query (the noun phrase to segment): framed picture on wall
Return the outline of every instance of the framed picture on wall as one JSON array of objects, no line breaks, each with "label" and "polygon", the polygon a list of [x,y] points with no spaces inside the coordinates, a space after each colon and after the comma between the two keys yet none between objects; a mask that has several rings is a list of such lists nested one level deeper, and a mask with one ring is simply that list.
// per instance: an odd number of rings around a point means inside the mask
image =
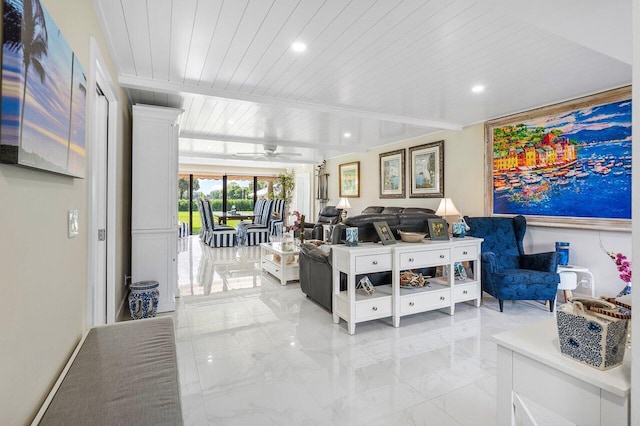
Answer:
[{"label": "framed picture on wall", "polygon": [[402,149],[380,154],[379,157],[380,164],[379,179],[380,189],[379,198],[405,198],[405,149]]},{"label": "framed picture on wall", "polygon": [[410,198],[444,198],[444,140],[432,143],[426,144],[409,148],[410,178]]},{"label": "framed picture on wall", "polygon": [[631,230],[632,107],[630,87],[625,87],[486,122],[486,154],[487,186],[486,209],[493,216],[525,215],[529,224],[544,226],[615,230]]},{"label": "framed picture on wall", "polygon": [[342,198],[355,198],[359,197],[359,175],[360,161],[355,162],[339,164],[339,196]]}]

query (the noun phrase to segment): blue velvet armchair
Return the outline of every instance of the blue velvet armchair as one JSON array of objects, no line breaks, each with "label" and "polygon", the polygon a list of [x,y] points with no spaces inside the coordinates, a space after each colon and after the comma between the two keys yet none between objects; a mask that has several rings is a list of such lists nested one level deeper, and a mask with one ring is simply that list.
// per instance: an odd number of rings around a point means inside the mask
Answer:
[{"label": "blue velvet armchair", "polygon": [[550,311],[554,310],[557,289],[560,279],[557,270],[559,254],[555,252],[540,253],[527,255],[524,251],[522,242],[526,231],[526,220],[522,215],[511,218],[493,217],[478,217],[472,218],[464,216],[470,230],[470,236],[483,238],[481,259],[482,267],[481,279],[482,289],[497,299],[502,313],[504,300],[542,300],[549,301]]}]

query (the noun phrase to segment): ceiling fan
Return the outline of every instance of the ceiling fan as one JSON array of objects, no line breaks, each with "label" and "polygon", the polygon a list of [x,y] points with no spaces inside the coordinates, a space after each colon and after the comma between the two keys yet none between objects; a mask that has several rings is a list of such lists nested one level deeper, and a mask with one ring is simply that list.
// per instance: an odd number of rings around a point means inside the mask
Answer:
[{"label": "ceiling fan", "polygon": [[251,152],[253,153],[245,152],[241,152],[233,154],[233,156],[247,156],[252,158],[250,159],[256,159],[263,158],[268,160],[277,159],[287,159],[290,157],[302,156],[304,154],[298,153],[282,153],[276,152],[278,146],[275,144],[263,144],[264,153],[259,153]]}]

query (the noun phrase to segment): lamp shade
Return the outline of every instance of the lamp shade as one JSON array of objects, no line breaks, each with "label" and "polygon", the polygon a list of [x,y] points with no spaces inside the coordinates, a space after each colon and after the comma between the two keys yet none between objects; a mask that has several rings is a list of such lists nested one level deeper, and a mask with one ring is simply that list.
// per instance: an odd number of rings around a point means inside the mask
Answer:
[{"label": "lamp shade", "polygon": [[443,198],[441,201],[439,206],[435,214],[442,217],[451,216],[457,215],[460,216],[460,212],[458,210],[455,206],[451,198]]},{"label": "lamp shade", "polygon": [[347,198],[341,198],[336,207],[336,209],[346,210],[351,208],[349,201]]}]

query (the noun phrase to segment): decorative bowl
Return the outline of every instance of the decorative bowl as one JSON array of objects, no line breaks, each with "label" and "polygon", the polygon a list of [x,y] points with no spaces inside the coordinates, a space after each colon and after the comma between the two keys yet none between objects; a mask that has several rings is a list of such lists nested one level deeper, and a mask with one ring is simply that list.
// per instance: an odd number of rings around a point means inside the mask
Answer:
[{"label": "decorative bowl", "polygon": [[426,235],[425,233],[411,232],[406,232],[400,231],[398,232],[400,236],[402,241],[406,242],[413,243],[421,242],[424,238]]}]

